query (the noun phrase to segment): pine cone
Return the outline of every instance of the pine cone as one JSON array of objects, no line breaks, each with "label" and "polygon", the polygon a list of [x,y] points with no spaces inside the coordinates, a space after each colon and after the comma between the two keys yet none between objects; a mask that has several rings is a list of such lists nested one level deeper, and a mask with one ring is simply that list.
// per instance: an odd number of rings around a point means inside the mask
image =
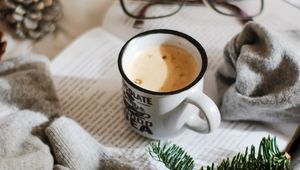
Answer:
[{"label": "pine cone", "polygon": [[59,0],[0,0],[0,18],[5,21],[19,38],[24,38],[39,39],[46,35],[46,34],[54,32],[56,28],[56,23],[62,16],[62,8]]},{"label": "pine cone", "polygon": [[2,40],[3,34],[0,30],[0,61],[3,54],[5,51],[7,44],[6,42]]}]

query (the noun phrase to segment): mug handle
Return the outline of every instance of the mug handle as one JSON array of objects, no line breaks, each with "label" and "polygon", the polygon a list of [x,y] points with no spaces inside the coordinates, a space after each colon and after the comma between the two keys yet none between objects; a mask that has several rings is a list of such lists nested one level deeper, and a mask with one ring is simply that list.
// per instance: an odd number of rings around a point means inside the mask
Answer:
[{"label": "mug handle", "polygon": [[[186,103],[189,103],[194,105],[200,109],[197,114],[188,114],[190,115],[188,119],[187,120],[186,125],[188,128],[197,132],[204,133],[209,133],[217,129],[219,126],[221,122],[221,118],[219,110],[217,106],[212,100],[211,98],[206,95],[201,91],[196,91],[186,98]],[[201,118],[201,117],[205,116],[208,126],[204,126],[204,122],[206,121]]]}]

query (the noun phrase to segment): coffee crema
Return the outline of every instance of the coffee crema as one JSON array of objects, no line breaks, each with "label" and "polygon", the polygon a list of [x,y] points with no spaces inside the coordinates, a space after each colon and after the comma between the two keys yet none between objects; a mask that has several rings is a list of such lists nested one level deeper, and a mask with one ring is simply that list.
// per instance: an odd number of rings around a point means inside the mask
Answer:
[{"label": "coffee crema", "polygon": [[137,85],[145,89],[157,92],[169,92],[178,90],[184,88],[195,80],[199,73],[201,68],[200,64],[190,53],[183,49],[179,47],[171,45],[160,45],[156,46],[153,46],[146,49],[137,53],[129,64],[128,68],[128,75],[129,79]]}]

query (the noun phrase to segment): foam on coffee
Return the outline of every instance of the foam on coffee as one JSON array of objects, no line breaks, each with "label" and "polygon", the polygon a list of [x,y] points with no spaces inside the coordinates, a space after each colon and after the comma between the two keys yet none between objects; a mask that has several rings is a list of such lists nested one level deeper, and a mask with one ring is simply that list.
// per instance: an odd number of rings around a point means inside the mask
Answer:
[{"label": "foam on coffee", "polygon": [[130,80],[140,87],[153,91],[160,92],[166,92],[175,91],[183,88],[190,84],[196,78],[200,71],[200,65],[192,55],[182,48],[171,45],[160,45],[156,46],[153,46],[146,49],[137,53],[129,64],[128,76]]}]

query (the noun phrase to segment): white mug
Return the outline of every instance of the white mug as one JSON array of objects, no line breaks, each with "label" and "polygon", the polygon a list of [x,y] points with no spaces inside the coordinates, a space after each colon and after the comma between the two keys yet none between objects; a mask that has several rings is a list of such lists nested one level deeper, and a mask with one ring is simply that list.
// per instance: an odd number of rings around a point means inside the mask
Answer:
[{"label": "white mug", "polygon": [[[203,86],[203,77],[207,67],[207,57],[204,49],[195,39],[183,33],[173,30],[159,29],[157,30],[152,30],[141,33],[135,36],[126,42],[119,54],[118,63],[119,70],[123,80],[123,91],[124,111],[125,117],[130,126],[138,133],[146,137],[153,139],[162,139],[169,138],[181,133],[186,129],[190,129],[200,133],[209,133],[217,129],[221,122],[220,113],[215,103],[206,95],[202,92]],[[137,85],[129,79],[127,73],[129,62],[133,60],[134,54],[148,47],[163,44],[176,46],[186,50],[188,52],[201,64],[200,72],[194,81],[185,87],[175,91],[167,92],[160,92],[147,90]]]}]

